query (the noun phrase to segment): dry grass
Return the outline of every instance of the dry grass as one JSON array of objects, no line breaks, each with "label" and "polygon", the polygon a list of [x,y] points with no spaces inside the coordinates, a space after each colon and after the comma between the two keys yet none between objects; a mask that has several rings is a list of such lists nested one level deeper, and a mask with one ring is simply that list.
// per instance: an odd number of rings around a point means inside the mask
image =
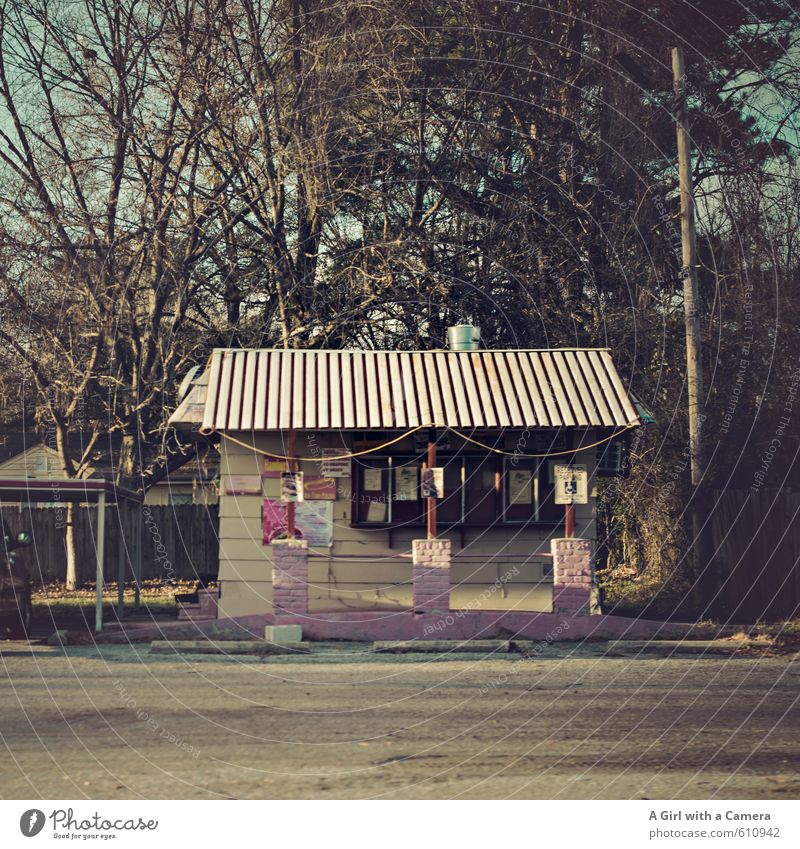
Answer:
[{"label": "dry grass", "polygon": [[[94,621],[95,583],[87,583],[75,590],[67,590],[63,582],[50,582],[34,588],[32,595],[34,622],[51,620],[57,625]],[[175,594],[192,592],[196,585],[196,581],[179,581],[169,584],[154,580],[143,581],[140,593],[140,609],[142,614],[159,615],[178,615]],[[103,594],[104,618],[116,618],[116,613],[111,611],[117,604],[117,584],[113,582],[105,584]],[[124,599],[126,610],[132,610],[134,599],[134,585],[125,584]]]}]

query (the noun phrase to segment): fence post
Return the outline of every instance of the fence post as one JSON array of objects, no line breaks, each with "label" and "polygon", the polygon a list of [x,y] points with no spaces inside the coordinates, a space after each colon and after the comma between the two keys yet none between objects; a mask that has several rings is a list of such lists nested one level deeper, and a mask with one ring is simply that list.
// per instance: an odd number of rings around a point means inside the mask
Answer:
[{"label": "fence post", "polygon": [[97,539],[96,562],[96,588],[95,611],[95,630],[98,634],[102,629],[102,601],[104,582],[104,556],[105,534],[105,517],[106,495],[105,491],[100,491],[98,495],[97,508]]}]

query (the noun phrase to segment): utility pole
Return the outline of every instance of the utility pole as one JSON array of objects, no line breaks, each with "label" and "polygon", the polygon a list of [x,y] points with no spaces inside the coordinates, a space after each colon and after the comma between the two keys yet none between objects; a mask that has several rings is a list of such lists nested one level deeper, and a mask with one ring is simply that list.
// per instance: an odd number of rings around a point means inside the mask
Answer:
[{"label": "utility pole", "polygon": [[683,49],[675,46],[672,50],[672,61],[674,88],[680,196],[682,251],[682,271],[685,321],[691,480],[694,487],[699,485],[703,475],[703,451],[702,424],[704,417],[701,340],[698,312],[698,292],[695,214],[691,166],[691,142],[689,134],[685,85],[686,81]]},{"label": "utility pole", "polygon": [[688,398],[689,442],[692,495],[692,547],[696,594],[700,607],[704,608],[713,593],[713,556],[708,541],[700,487],[704,472],[703,431],[704,409],[701,338],[700,333],[695,214],[691,164],[691,141],[689,133],[684,54],[680,46],[672,49],[672,62],[679,176],[682,248],[682,271],[686,342],[686,367]]}]

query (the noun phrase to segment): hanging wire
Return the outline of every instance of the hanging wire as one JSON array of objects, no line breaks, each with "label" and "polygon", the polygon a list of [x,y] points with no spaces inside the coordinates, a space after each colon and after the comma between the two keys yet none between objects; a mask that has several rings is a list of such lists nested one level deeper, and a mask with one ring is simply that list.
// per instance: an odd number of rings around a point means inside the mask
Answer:
[{"label": "hanging wire", "polygon": [[569,455],[602,445],[620,436],[627,431],[640,425],[636,423],[631,423],[609,436],[589,444],[559,451],[540,453],[525,453],[517,451],[507,451],[488,445],[472,438],[449,426],[420,425],[405,432],[396,438],[361,451],[329,456],[302,457],[277,454],[271,451],[261,449],[251,444],[242,441],[221,431],[217,431],[222,438],[263,456],[269,457],[277,460],[314,462],[324,460],[334,460],[351,459],[379,452],[392,445],[423,429],[429,429],[435,427],[441,427],[451,432],[460,438],[489,452],[504,456],[536,459]]}]

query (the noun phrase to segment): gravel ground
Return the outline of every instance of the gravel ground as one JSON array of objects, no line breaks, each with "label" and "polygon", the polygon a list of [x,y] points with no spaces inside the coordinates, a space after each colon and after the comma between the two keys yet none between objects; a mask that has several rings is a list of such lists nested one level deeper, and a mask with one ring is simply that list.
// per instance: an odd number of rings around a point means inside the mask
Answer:
[{"label": "gravel ground", "polygon": [[0,751],[2,798],[455,798],[797,798],[800,794],[800,753],[798,745],[800,664],[795,654],[776,658],[608,656],[603,646],[561,644],[534,658],[477,656],[367,655],[355,648],[340,648],[306,658],[149,655],[149,645],[56,648],[0,642],[0,730],[5,746]]}]

